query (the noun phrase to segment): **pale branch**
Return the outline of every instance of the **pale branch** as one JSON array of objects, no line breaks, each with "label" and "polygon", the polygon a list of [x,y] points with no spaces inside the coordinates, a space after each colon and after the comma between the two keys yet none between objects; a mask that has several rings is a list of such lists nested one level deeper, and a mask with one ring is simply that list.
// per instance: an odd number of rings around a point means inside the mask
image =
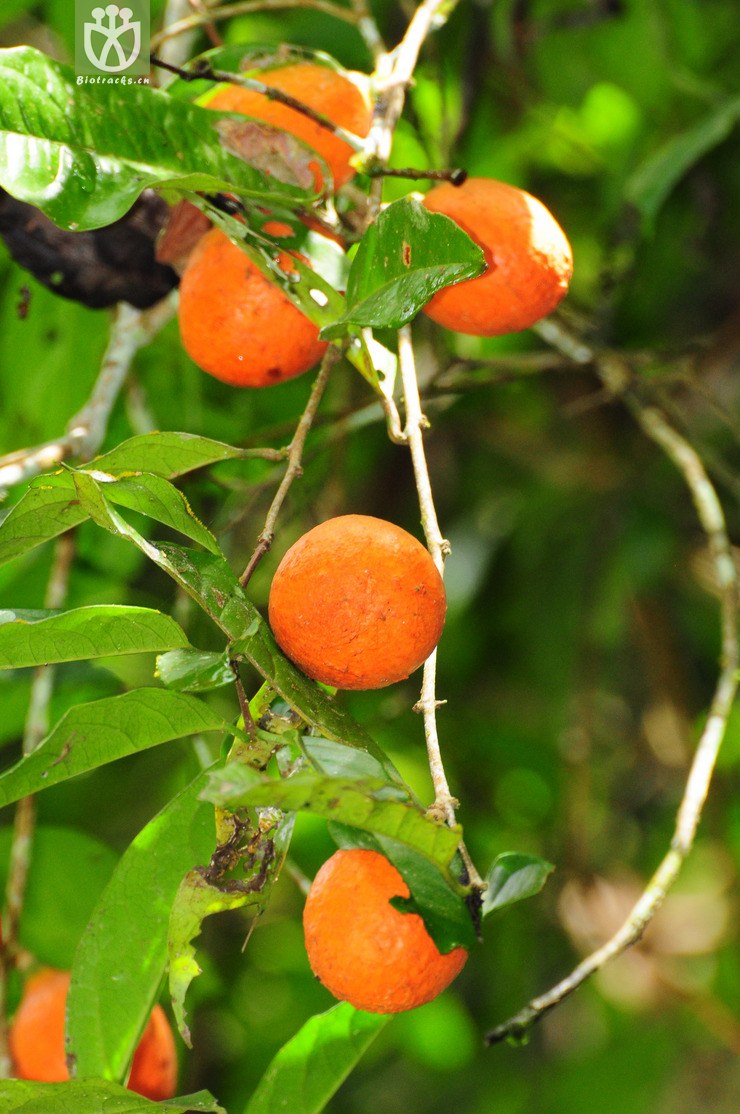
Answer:
[{"label": "pale branch", "polygon": [[385,53],[385,46],[376,22],[366,0],[351,0],[352,9],[355,15],[357,28],[375,62]]},{"label": "pale branch", "polygon": [[[455,0],[424,0],[414,12],[402,40],[395,49],[376,58],[376,84],[378,96],[374,120],[365,144],[369,164],[386,165],[390,156],[395,129],[403,110],[407,89],[413,77],[420,51],[427,37],[444,24],[456,5]],[[374,194],[378,203],[380,197],[378,185]]]},{"label": "pale branch", "polygon": [[[162,56],[167,63],[174,65],[182,65],[191,57],[193,45],[200,26],[206,31],[213,20],[208,8],[213,5],[214,0],[201,0],[199,6],[201,10],[197,13],[198,23],[175,34],[169,34],[169,29],[189,22],[195,5],[192,0],[167,0],[163,17],[163,30],[157,37],[162,44],[161,49]],[[164,80],[160,80],[160,84],[167,86],[167,71],[163,71]]]},{"label": "pale branch", "polygon": [[250,14],[254,12],[273,11],[298,8],[318,11],[354,25],[359,23],[358,17],[353,10],[343,7],[328,0],[241,0],[228,6],[221,6],[213,10],[189,15],[167,25],[151,39],[151,50],[157,52],[169,40],[180,35],[191,33],[204,25],[216,23],[234,16]]},{"label": "pale branch", "polygon": [[720,500],[694,447],[672,427],[660,410],[641,401],[632,388],[631,374],[625,362],[615,353],[598,353],[552,318],[536,327],[541,336],[578,364],[592,364],[607,389],[623,400],[646,435],[665,452],[682,476],[690,492],[701,525],[709,543],[720,600],[721,654],[720,670],[708,715],[692,760],[677,817],[671,845],[636,904],[617,932],[546,993],[531,1000],[522,1010],[486,1035],[487,1044],[520,1037],[537,1021],[579,987],[589,977],[640,939],[678,876],[692,848],[740,680],[738,642],[738,579]]},{"label": "pale branch", "polygon": [[[2,942],[0,948],[0,1078],[8,1078],[12,1069],[8,1046],[7,1013],[7,991],[9,974],[17,962],[18,934],[31,860],[36,813],[34,796],[26,796],[19,801],[15,812],[6,886]],[[35,669],[22,742],[22,753],[25,757],[36,748],[48,732],[50,703],[53,692],[55,673],[55,666],[41,666]],[[43,606],[50,610],[62,607],[67,596],[70,574],[75,552],[74,537],[70,532],[59,538],[56,544]]]},{"label": "pale branch", "polygon": [[325,353],[306,405],[297,425],[287,453],[287,467],[267,514],[264,526],[258,538],[257,544],[240,578],[241,586],[246,586],[262,558],[270,550],[274,537],[276,523],[285,499],[294,481],[302,473],[302,461],[305,444],[330,375],[331,369],[341,356],[341,351],[335,346],[329,346]]},{"label": "pale branch", "polygon": [[100,370],[89,399],[83,407],[69,422],[64,434],[59,438],[34,447],[16,451],[0,458],[0,499],[8,489],[72,458],[88,460],[96,454],[105,436],[111,412],[138,350],[149,342],[174,314],[176,302],[168,297],[149,310],[141,311],[121,302],[116,309],[108,345]]}]

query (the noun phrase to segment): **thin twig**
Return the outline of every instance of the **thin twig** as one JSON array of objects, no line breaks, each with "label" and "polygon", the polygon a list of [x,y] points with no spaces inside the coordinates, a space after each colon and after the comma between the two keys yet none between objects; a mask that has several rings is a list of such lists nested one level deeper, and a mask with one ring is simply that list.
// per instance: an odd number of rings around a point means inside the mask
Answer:
[{"label": "thin twig", "polygon": [[223,6],[207,13],[196,13],[171,24],[152,37],[151,47],[153,51],[159,50],[163,44],[173,37],[194,31],[204,24],[214,23],[239,15],[245,15],[256,12],[296,8],[316,10],[345,22],[355,25],[359,22],[353,11],[327,0],[242,0],[227,7]]},{"label": "thin twig", "polygon": [[354,150],[360,152],[364,150],[364,140],[335,123],[324,114],[319,112],[295,97],[258,79],[241,74],[215,69],[205,62],[198,63],[190,70],[174,65],[151,53],[150,60],[152,64],[178,76],[186,82],[205,79],[220,83],[228,83],[256,92],[289,108],[305,116],[320,127],[334,134]]},{"label": "thin twig", "polygon": [[681,474],[689,490],[702,528],[708,539],[720,599],[721,655],[720,671],[704,728],[699,738],[680,805],[670,847],[621,928],[548,992],[531,1000],[522,1010],[486,1035],[486,1043],[492,1044],[508,1038],[519,1038],[537,1021],[579,987],[585,980],[640,939],[674,883],[693,845],[718,755],[738,688],[740,657],[738,650],[738,579],[720,500],[695,449],[675,430],[657,408],[644,405],[631,388],[629,370],[615,353],[598,354],[553,319],[537,328],[556,347],[580,364],[593,363],[606,388],[620,395],[645,433],[663,450]]},{"label": "thin twig", "polygon": [[[33,796],[25,796],[16,805],[6,887],[2,942],[0,946],[0,1078],[7,1078],[11,1070],[8,1042],[7,1015],[7,980],[17,960],[18,934],[30,865],[36,818],[35,800]],[[54,686],[55,670],[54,666],[40,666],[34,673],[22,744],[22,753],[25,757],[34,750],[47,734],[49,723],[49,708]],[[68,533],[59,538],[56,544],[44,602],[45,609],[56,609],[62,607],[66,598],[75,548],[73,533]]]},{"label": "thin twig", "polygon": [[[202,10],[197,13],[199,23],[180,33],[170,34],[170,29],[190,20],[194,5],[191,0],[167,0],[163,18],[163,30],[157,37],[162,43],[162,55],[165,61],[175,65],[184,64],[191,56],[196,35],[201,25],[208,34],[209,28],[215,32],[208,6],[214,4],[214,0],[203,0],[200,5]],[[165,70],[159,82],[165,87],[168,83]]]},{"label": "thin twig", "polygon": [[366,0],[351,0],[352,9],[355,14],[357,28],[363,39],[372,57],[376,62],[385,52],[385,47],[376,22]]},{"label": "thin twig", "polygon": [[19,450],[0,458],[0,499],[7,489],[47,470],[70,458],[87,460],[96,454],[105,436],[111,412],[137,352],[168,322],[175,312],[175,301],[168,297],[148,311],[139,311],[122,302],[116,309],[108,345],[99,374],[87,403],[68,423],[65,433],[59,438],[34,447]]},{"label": "thin twig", "polygon": [[260,561],[272,546],[277,520],[284,501],[293,482],[302,472],[301,464],[306,440],[330,375],[331,369],[341,356],[341,351],[335,346],[330,346],[325,353],[307,403],[299,421],[288,450],[286,470],[266,516],[265,524],[260,534],[254,551],[240,579],[242,586],[246,586]]}]

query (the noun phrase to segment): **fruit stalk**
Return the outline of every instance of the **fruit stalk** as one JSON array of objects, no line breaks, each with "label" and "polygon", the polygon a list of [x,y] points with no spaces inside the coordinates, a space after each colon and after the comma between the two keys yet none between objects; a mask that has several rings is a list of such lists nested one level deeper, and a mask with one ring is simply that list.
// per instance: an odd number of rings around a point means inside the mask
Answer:
[{"label": "fruit stalk", "polygon": [[302,460],[306,439],[311,428],[333,366],[341,356],[340,349],[330,345],[324,355],[307,403],[297,425],[287,453],[287,467],[267,514],[263,528],[258,538],[256,546],[240,578],[242,586],[246,587],[259,562],[272,546],[277,520],[284,501],[292,484],[302,471]]}]

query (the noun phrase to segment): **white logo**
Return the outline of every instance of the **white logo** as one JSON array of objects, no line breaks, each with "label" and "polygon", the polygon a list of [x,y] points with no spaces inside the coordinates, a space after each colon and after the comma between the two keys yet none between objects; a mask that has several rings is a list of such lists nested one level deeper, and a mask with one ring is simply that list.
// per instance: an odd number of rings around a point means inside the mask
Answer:
[{"label": "white logo", "polygon": [[[108,73],[119,73],[129,67],[137,59],[141,45],[141,22],[132,20],[133,10],[127,7],[119,8],[118,4],[108,4],[105,9],[98,7],[92,9],[91,15],[94,22],[84,22],[84,50],[88,59],[97,68]],[[121,41],[128,33],[133,33],[133,45],[127,55]]]}]

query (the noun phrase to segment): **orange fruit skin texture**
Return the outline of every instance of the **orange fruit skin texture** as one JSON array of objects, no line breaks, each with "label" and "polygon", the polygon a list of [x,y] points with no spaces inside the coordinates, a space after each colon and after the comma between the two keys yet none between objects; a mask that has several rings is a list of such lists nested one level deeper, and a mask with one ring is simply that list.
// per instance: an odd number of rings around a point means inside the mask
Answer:
[{"label": "orange fruit skin texture", "polygon": [[376,689],[402,680],[425,661],[438,643],[444,624],[446,600],[443,582],[428,551],[409,533],[392,523],[371,516],[349,515],[330,519],[304,534],[285,554],[272,580],[268,606],[269,620],[280,649],[309,677],[341,689]]},{"label": "orange fruit skin texture", "polygon": [[[318,340],[318,328],[285,295],[276,284],[269,281],[249,258],[219,229],[213,229],[202,237],[191,255],[180,284],[179,325],[182,342],[189,355],[202,370],[233,386],[265,387],[293,378],[309,370],[320,360],[328,345]],[[282,269],[289,270],[290,256],[281,257]]]},{"label": "orange fruit skin texture", "polygon": [[[331,68],[308,62],[300,62],[254,74],[266,85],[287,94],[325,116],[333,123],[362,138],[368,134],[372,118],[372,111],[361,91],[351,80]],[[205,104],[207,108],[241,113],[258,119],[290,133],[307,144],[326,161],[337,189],[356,173],[348,161],[355,152],[347,143],[303,114],[260,93],[234,85],[227,85],[217,90]],[[317,164],[314,168],[318,189],[322,188],[322,176]]]},{"label": "orange fruit skin texture", "polygon": [[[10,1028],[9,1041],[14,1073],[17,1078],[45,1082],[62,1082],[70,1079],[66,1064],[64,1033],[66,1000],[71,977],[69,972],[44,967],[27,981],[21,1001]],[[127,1088],[155,1101],[171,1098],[175,1094],[177,1086],[177,1059],[174,1038],[168,1021],[161,1007],[156,1004],[134,1055]]]},{"label": "orange fruit skin texture", "polygon": [[439,952],[419,915],[402,913],[388,903],[393,896],[409,897],[409,890],[400,873],[384,856],[374,851],[354,849],[337,851],[319,870],[310,889],[304,908],[304,936],[310,967],[325,987],[336,997],[360,1009],[376,1013],[396,1013],[415,1008],[436,998],[462,970],[469,954],[461,946],[444,955]]},{"label": "orange fruit skin texture", "polygon": [[481,276],[448,286],[436,293],[424,308],[424,312],[437,323],[453,331],[477,336],[496,336],[523,330],[553,311],[567,292],[573,268],[572,250],[565,234],[551,213],[539,200],[517,187],[491,179],[470,177],[458,188],[447,182],[432,189],[425,197],[424,204],[430,211],[444,214],[454,220],[484,251],[488,268]]}]

